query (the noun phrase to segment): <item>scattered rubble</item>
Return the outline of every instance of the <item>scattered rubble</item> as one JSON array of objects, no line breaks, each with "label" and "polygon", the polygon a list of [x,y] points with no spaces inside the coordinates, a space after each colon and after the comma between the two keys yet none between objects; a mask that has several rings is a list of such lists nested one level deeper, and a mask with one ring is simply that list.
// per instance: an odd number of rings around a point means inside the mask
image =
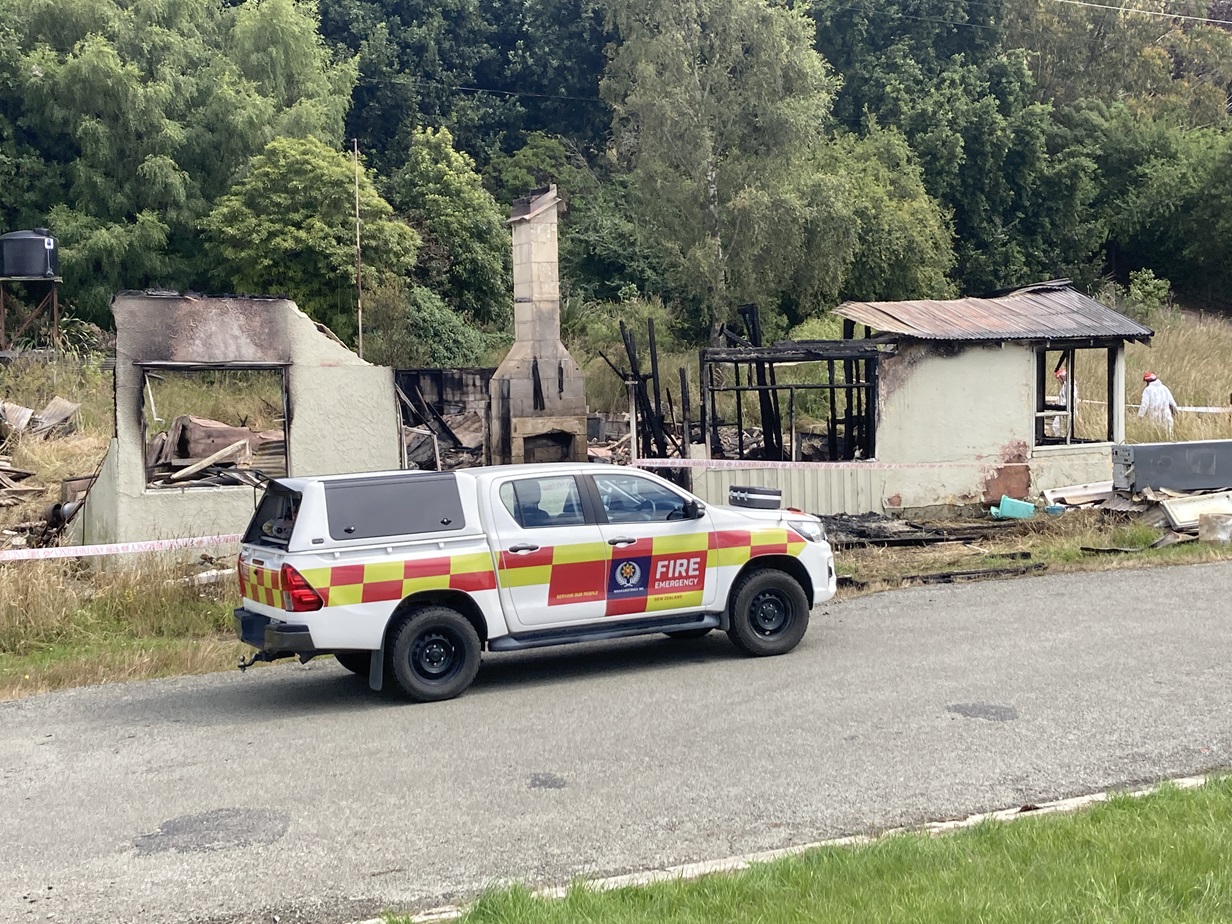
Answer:
[{"label": "scattered rubble", "polygon": [[407,468],[446,471],[475,466],[484,464],[485,423],[482,416],[473,410],[464,413],[449,415],[437,415],[428,423],[422,426],[403,426],[403,438]]},{"label": "scattered rubble", "polygon": [[[1073,508],[1094,508],[1108,514],[1129,518],[1150,527],[1170,529],[1168,536],[1179,537],[1163,544],[1172,544],[1197,535],[1203,520],[1232,515],[1232,469],[1227,460],[1232,459],[1232,441],[1208,441],[1197,443],[1140,444],[1113,447],[1114,477],[1112,481],[1062,487],[1041,492],[1045,502]],[[1112,548],[1090,548],[1083,551],[1114,553],[1141,550]]]},{"label": "scattered rubble", "polygon": [[284,477],[286,473],[286,446],[284,432],[280,429],[257,431],[191,415],[184,415],[174,419],[168,429],[151,437],[147,444],[147,481],[150,487],[174,487],[212,485],[260,485],[270,478]]},{"label": "scattered rubble", "polygon": [[0,506],[14,506],[22,502],[27,496],[42,493],[42,488],[32,485],[23,485],[19,483],[33,477],[33,473],[19,469],[13,467],[10,456],[0,456]]},{"label": "scattered rubble", "polygon": [[79,404],[55,395],[42,411],[35,413],[33,409],[9,402],[0,402],[0,436],[6,439],[21,434],[40,435],[44,437],[60,432],[66,432],[74,426],[72,419],[80,408]]},{"label": "scattered rubble", "polygon": [[1012,521],[947,521],[932,523],[913,522],[875,513],[853,515],[845,514],[820,516],[832,546],[839,548],[870,546],[916,546],[947,542],[964,542],[1021,533],[1019,524]]}]

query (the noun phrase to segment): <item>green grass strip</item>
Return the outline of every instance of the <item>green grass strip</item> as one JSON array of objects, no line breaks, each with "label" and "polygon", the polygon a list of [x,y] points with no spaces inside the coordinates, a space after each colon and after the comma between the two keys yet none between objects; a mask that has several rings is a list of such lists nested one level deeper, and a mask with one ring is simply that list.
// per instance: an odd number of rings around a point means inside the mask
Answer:
[{"label": "green grass strip", "polygon": [[727,874],[600,892],[578,883],[562,901],[537,897],[525,886],[485,893],[462,920],[467,924],[628,924],[634,922],[783,924],[833,922],[879,924],[953,924],[958,921],[997,924],[1179,924],[1232,921],[1232,777],[1222,777],[1191,791],[1168,786],[1146,797],[1116,796],[1073,815],[1026,816],[1012,823],[989,821],[947,835],[897,834],[857,847],[827,847]]}]

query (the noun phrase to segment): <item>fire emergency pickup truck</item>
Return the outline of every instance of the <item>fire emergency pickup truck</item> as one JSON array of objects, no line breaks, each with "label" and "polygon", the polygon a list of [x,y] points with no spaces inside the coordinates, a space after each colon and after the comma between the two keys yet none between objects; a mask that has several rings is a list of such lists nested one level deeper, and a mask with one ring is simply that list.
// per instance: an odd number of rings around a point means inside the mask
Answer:
[{"label": "fire emergency pickup truck", "polygon": [[776,493],[732,487],[729,506],[710,506],[654,473],[597,463],[478,467],[446,473],[400,471],[270,481],[243,538],[238,567],[242,604],[234,613],[237,635],[258,651],[240,667],[259,661],[330,654],[378,691],[389,679],[412,701],[435,701],[459,696],[477,675],[483,649],[493,652],[660,633],[679,639],[698,638],[718,627],[749,656],[785,654],[796,646],[807,629],[811,607],[834,596],[836,583],[832,553],[818,518],[797,510],[780,510]]}]

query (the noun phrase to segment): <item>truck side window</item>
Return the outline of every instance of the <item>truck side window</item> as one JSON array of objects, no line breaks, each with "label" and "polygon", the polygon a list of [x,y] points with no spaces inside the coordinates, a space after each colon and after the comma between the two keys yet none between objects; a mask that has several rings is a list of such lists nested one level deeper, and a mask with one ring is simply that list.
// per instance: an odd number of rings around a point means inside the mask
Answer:
[{"label": "truck side window", "polygon": [[625,523],[681,519],[684,501],[681,496],[648,479],[623,474],[593,476],[605,509],[609,523]]},{"label": "truck side window", "polygon": [[337,540],[383,538],[462,529],[466,524],[456,478],[452,473],[410,472],[394,476],[362,477],[326,482],[325,489],[330,536]]},{"label": "truck side window", "polygon": [[523,528],[582,525],[585,521],[576,480],[573,476],[530,478],[503,483],[499,490],[499,496],[504,506]]}]

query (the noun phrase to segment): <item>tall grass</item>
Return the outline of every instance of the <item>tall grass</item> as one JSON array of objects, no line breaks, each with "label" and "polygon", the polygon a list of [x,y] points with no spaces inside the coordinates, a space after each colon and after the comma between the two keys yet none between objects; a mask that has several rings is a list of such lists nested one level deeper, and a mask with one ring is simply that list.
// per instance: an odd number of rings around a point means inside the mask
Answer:
[{"label": "tall grass", "polygon": [[[1127,404],[1139,404],[1143,386],[1142,375],[1153,370],[1173,394],[1179,406],[1232,407],[1232,323],[1222,318],[1173,312],[1157,321],[1156,334],[1150,345],[1130,344],[1126,352]],[[1172,440],[1232,439],[1232,413],[1202,414],[1182,412],[1175,420]],[[1163,428],[1129,411],[1125,422],[1128,442],[1152,442],[1169,439]]]},{"label": "tall grass", "polygon": [[145,406],[148,432],[155,433],[168,429],[174,419],[184,414],[220,421],[231,426],[251,428],[255,430],[280,429],[283,423],[282,373],[270,370],[206,370],[190,372],[164,371],[149,375]]},{"label": "tall grass", "polygon": [[232,635],[231,612],[238,603],[238,588],[234,578],[200,586],[186,579],[202,570],[157,557],[145,557],[128,569],[93,572],[69,560],[12,562],[0,565],[0,699],[53,688],[167,674],[220,669],[230,664],[242,648]]},{"label": "tall grass", "polygon": [[104,368],[104,357],[100,354],[85,354],[63,353],[50,361],[38,355],[20,355],[8,364],[0,364],[0,396],[4,400],[31,408],[37,413],[56,395],[81,404],[78,416],[79,429],[89,432],[112,433],[114,417],[114,377],[112,371]]},{"label": "tall grass", "polygon": [[10,562],[0,566],[0,654],[26,655],[46,646],[79,643],[97,643],[119,638],[202,638],[230,631],[230,613],[239,600],[235,581],[196,585],[184,579],[199,570],[154,557],[143,557],[140,563],[124,569],[93,572],[68,560]]}]

